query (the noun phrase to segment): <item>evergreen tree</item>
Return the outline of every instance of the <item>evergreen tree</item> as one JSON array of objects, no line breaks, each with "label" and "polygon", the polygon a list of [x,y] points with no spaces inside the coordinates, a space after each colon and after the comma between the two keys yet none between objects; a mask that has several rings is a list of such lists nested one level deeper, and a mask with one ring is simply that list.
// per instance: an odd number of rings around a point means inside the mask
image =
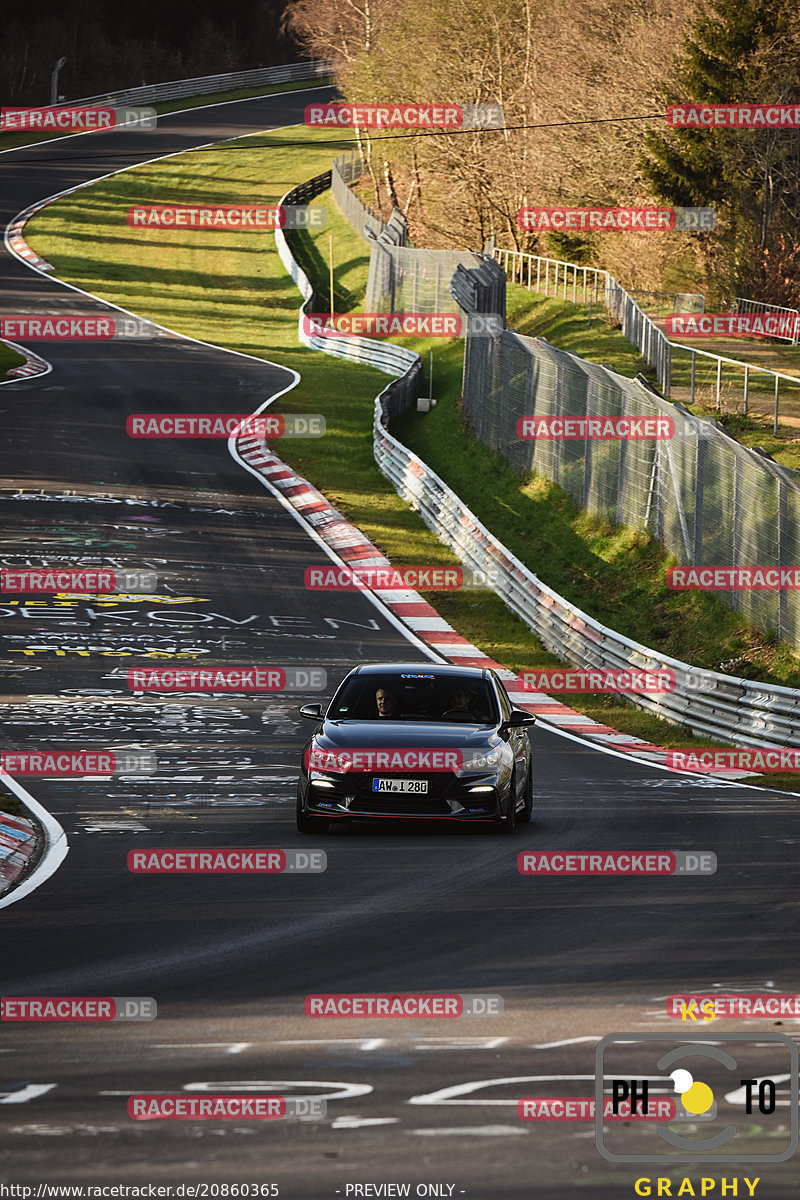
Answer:
[{"label": "evergreen tree", "polygon": [[[724,290],[743,288],[752,282],[754,261],[783,235],[793,234],[800,208],[800,132],[784,129],[750,131],[746,129],[672,129],[648,132],[640,165],[648,183],[656,195],[672,204],[716,207],[719,217],[719,233],[708,237],[709,267]],[[789,0],[768,0],[755,7],[737,0],[714,0],[690,24],[676,70],[675,85],[664,88],[664,104],[800,103],[800,75],[795,5]]]}]

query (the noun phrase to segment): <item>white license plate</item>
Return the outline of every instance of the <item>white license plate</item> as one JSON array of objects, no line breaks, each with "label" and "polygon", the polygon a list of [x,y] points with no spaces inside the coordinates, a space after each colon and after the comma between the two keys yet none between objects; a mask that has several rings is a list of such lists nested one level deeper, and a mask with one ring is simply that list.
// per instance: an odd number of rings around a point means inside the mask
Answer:
[{"label": "white license plate", "polygon": [[396,792],[423,794],[428,794],[428,780],[419,780],[388,778],[373,778],[372,789],[375,793]]}]

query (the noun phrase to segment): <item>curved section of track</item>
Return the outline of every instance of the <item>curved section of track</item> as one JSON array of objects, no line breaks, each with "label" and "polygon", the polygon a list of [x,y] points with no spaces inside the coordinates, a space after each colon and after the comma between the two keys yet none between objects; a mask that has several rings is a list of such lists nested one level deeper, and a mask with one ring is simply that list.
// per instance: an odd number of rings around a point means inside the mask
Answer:
[{"label": "curved section of track", "polygon": [[[138,343],[52,345],[53,372],[3,391],[4,525],[2,563],[113,561],[151,565],[166,581],[157,597],[0,604],[3,747],[126,744],[157,753],[154,777],[38,781],[31,789],[69,837],[71,853],[43,886],[3,912],[3,995],[147,995],[160,1003],[156,1023],[94,1027],[20,1025],[0,1045],[0,1116],[7,1178],[20,1181],[109,1182],[278,1181],[283,1196],[332,1196],[349,1181],[436,1180],[474,1197],[528,1195],[533,1171],[548,1196],[617,1196],[631,1175],[599,1160],[583,1126],[527,1127],[515,1121],[517,1095],[559,1090],[558,1075],[588,1095],[594,1039],[614,1030],[663,1027],[663,995],[719,982],[757,992],[771,979],[780,990],[799,990],[784,963],[794,919],[795,799],[674,776],[537,729],[536,822],[513,841],[469,830],[341,829],[325,840],[329,868],[322,876],[133,876],[126,870],[126,852],[137,847],[308,846],[293,830],[294,770],[305,732],[292,699],[132,696],[124,680],[128,662],[317,665],[328,670],[329,688],[358,660],[425,659],[424,652],[363,595],[306,593],[302,570],[319,560],[320,548],[278,500],[228,455],[225,443],[128,441],[123,418],[133,411],[252,411],[293,382],[286,368],[171,336]],[[119,167],[301,118],[309,92],[172,114],[153,132],[72,138],[2,156],[4,222],[40,199],[108,172],[107,152]],[[329,1116],[312,1129],[303,1124],[129,1122],[125,1095],[213,1086],[329,1094]],[[505,1017],[467,1022],[313,1022],[303,1016],[303,997],[312,991],[497,991],[505,997]],[[718,875],[683,879],[528,879],[516,872],[516,852],[525,848],[714,850]],[[8,311],[47,311],[74,303],[67,288],[4,254],[0,261]],[[780,1167],[772,1172],[768,1200],[784,1194]]]}]

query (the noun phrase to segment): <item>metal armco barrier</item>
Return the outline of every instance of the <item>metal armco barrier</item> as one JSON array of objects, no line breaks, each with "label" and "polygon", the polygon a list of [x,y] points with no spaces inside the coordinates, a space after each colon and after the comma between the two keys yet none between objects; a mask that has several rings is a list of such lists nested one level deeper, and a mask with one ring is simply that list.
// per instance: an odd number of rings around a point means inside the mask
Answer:
[{"label": "metal armco barrier", "polygon": [[96,104],[151,104],[159,101],[210,94],[279,83],[326,77],[333,73],[333,64],[331,60],[324,59],[291,64],[147,85],[69,101],[70,106]]},{"label": "metal armco barrier", "polygon": [[[313,305],[313,286],[294,259],[282,231],[275,231],[282,262],[304,296],[299,322],[301,341],[313,348],[339,357],[365,362],[391,374],[405,373],[376,396],[373,427],[375,460],[382,473],[443,544],[448,545],[467,567],[487,573],[488,585],[524,621],[546,647],[562,661],[579,668],[674,670],[677,682],[675,690],[657,697],[631,694],[627,697],[636,707],[689,728],[694,733],[744,747],[796,745],[800,711],[800,690],[759,683],[700,669],[657,652],[607,628],[546,586],[488,531],[439,476],[388,431],[388,422],[414,402],[419,392],[422,362],[414,352],[361,338],[308,338],[302,331],[302,314]],[[295,203],[300,189],[293,189],[282,198],[281,204]],[[324,176],[319,176],[316,194],[324,190]]]},{"label": "metal armco barrier", "polygon": [[[315,311],[315,295],[310,281],[294,258],[282,229],[275,230],[278,252],[284,266],[296,284],[304,299],[298,318],[298,338],[304,345],[342,359],[366,364],[397,378],[383,390],[376,399],[376,413],[379,405],[389,418],[402,411],[415,401],[420,392],[423,366],[421,357],[414,352],[392,344],[361,337],[335,337],[309,336],[303,328],[303,316]],[[280,201],[280,205],[289,205],[306,202],[330,187],[332,173],[328,172],[289,190]]]}]

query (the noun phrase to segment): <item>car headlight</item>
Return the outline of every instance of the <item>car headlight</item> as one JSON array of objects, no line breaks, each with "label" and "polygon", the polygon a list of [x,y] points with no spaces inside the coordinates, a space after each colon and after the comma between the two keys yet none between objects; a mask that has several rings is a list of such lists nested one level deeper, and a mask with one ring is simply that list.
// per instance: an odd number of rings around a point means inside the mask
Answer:
[{"label": "car headlight", "polygon": [[491,774],[496,773],[502,762],[502,754],[498,748],[484,751],[471,751],[463,753],[462,764],[457,774],[462,775]]}]

